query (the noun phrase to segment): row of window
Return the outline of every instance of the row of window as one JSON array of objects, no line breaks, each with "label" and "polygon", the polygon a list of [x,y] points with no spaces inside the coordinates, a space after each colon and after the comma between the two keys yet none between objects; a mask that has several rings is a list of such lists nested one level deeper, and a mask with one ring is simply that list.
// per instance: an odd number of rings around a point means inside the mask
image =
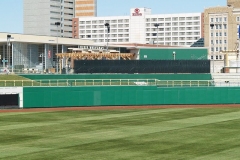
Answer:
[{"label": "row of window", "polygon": [[218,52],[223,50],[226,51],[227,49],[227,47],[222,47],[224,48],[220,47],[211,47],[211,52]]},{"label": "row of window", "polygon": [[[188,45],[188,46],[192,45],[192,42],[158,42],[159,45],[175,46],[184,46]],[[129,39],[127,38],[125,39],[109,39],[108,42],[129,42]],[[107,40],[105,39],[91,39],[95,42],[107,42]],[[150,39],[146,39],[146,43],[150,42]],[[87,39],[86,37],[85,39]]]},{"label": "row of window", "polygon": [[[195,40],[194,41],[199,39],[201,37],[185,37],[187,38],[183,37],[181,38],[175,37],[173,38],[170,37],[166,38],[146,38],[147,42],[148,41],[152,40],[161,42],[168,41],[191,41]],[[100,38],[100,39],[102,38],[103,39],[107,37],[107,35],[103,36],[105,35],[81,35],[80,38]],[[116,39],[114,38],[120,39],[122,39],[118,37],[123,37],[127,38],[130,36],[128,35],[111,35],[107,38],[112,39]],[[191,43],[193,42],[188,42]]]},{"label": "row of window", "polygon": [[98,24],[113,23],[129,23],[129,19],[121,19],[117,20],[100,20],[86,21],[81,21],[78,23],[83,24]]},{"label": "row of window", "polygon": [[[151,28],[147,27],[146,29],[147,33],[149,31],[157,31],[157,30],[161,32],[162,31],[183,31],[196,30],[200,30],[200,26],[195,26],[197,27],[176,27],[160,28]],[[87,29],[101,29],[103,30],[107,28],[104,26],[99,26],[95,25],[97,26],[93,25],[95,26],[80,26],[80,30]],[[111,28],[129,28],[129,25],[127,24],[125,25],[112,25]]]},{"label": "row of window", "polygon": [[221,55],[214,55],[216,56],[211,55],[211,60],[214,60],[212,59],[217,60],[222,60],[223,58],[223,56]]},{"label": "row of window", "polygon": [[[223,40],[217,40],[216,39],[215,44],[222,44],[222,41]],[[211,42],[212,46],[214,43],[214,41],[212,39]],[[226,43],[227,45],[227,40],[226,40],[223,41],[225,45]]]},{"label": "row of window", "polygon": [[198,16],[194,16],[196,17],[174,17],[160,18],[147,18],[146,21],[148,22],[153,21],[151,22],[162,21],[184,21],[188,20],[186,21],[196,20],[200,20],[200,17]]},{"label": "row of window", "polygon": [[214,30],[212,29],[227,29],[227,24],[214,24],[214,26],[210,29]]},{"label": "row of window", "polygon": [[215,18],[211,18],[211,22],[227,22],[227,17],[217,17]]},{"label": "row of window", "polygon": [[[160,27],[161,26],[178,26],[193,25],[200,25],[200,22],[198,21],[196,22],[179,22],[165,23],[158,23]],[[146,23],[146,26],[150,26],[155,27],[155,24],[157,23]]]},{"label": "row of window", "polygon": [[[146,21],[149,22],[158,22],[160,23],[164,21],[178,21],[188,20],[192,20],[197,21],[195,20],[200,20],[200,17],[174,17],[170,18],[147,18]],[[85,21],[80,21],[80,24],[97,24],[101,23],[99,24],[110,23],[128,23],[129,21],[129,19],[120,19],[116,20],[99,20],[87,21],[89,20]],[[179,22],[180,23],[179,24],[185,23],[189,23],[189,25],[192,23],[200,23],[198,22]],[[174,24],[179,23],[178,22],[174,22]]]},{"label": "row of window", "polygon": [[[227,36],[227,32],[221,33],[223,32],[216,32],[215,35],[216,37],[220,36],[220,37],[224,35],[226,37]],[[211,37],[215,36],[214,35],[214,33],[211,33]]]},{"label": "row of window", "polygon": [[157,33],[159,34],[155,33],[146,33],[146,36],[165,36],[163,35],[168,36],[179,36],[190,35],[194,35],[192,36],[196,35],[200,35],[200,32],[167,32],[163,33]]}]

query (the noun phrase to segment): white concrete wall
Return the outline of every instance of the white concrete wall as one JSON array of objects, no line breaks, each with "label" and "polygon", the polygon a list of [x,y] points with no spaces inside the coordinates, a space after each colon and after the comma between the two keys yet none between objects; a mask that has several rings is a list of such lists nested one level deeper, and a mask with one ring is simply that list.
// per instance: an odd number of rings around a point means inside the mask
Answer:
[{"label": "white concrete wall", "polygon": [[19,107],[22,108],[23,108],[23,87],[1,87],[0,92],[0,94],[19,94]]}]

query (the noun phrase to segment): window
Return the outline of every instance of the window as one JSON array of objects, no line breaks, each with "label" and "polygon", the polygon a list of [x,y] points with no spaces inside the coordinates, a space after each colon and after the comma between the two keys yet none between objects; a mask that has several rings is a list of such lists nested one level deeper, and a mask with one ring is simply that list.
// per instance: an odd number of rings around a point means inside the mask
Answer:
[{"label": "window", "polygon": [[211,33],[211,37],[213,37],[213,33]]},{"label": "window", "polygon": [[211,59],[213,59],[213,56],[211,56]]},{"label": "window", "polygon": [[218,47],[216,47],[216,51],[218,51]]},{"label": "window", "polygon": [[224,29],[227,29],[227,24],[224,24]]},{"label": "window", "polygon": [[218,44],[218,40],[216,40],[216,44]]},{"label": "window", "polygon": [[224,32],[224,36],[227,36],[227,34],[228,33]]},{"label": "window", "polygon": [[214,48],[212,47],[211,46],[211,51],[214,52]]},{"label": "window", "polygon": [[216,18],[216,22],[218,22],[218,18]]},{"label": "window", "polygon": [[218,32],[217,31],[216,36],[218,36]]},{"label": "window", "polygon": [[224,22],[228,21],[227,20],[227,17],[224,17]]},{"label": "window", "polygon": [[227,44],[227,40],[224,40],[224,43]]}]

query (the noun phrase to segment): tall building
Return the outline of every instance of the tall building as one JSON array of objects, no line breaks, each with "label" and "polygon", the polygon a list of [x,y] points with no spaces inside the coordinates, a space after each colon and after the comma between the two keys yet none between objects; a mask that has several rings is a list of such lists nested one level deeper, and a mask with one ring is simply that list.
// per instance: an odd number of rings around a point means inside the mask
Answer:
[{"label": "tall building", "polygon": [[[203,18],[202,13],[194,13],[172,14],[161,14],[151,15],[151,9],[147,8],[131,8],[129,16],[93,17],[85,17],[77,18],[73,19],[73,37],[78,38],[92,40],[99,44],[108,42],[111,43],[141,43],[145,44],[149,43],[153,43],[161,45],[184,46],[190,46],[201,38],[203,37]],[[110,27],[110,31],[108,34],[105,24],[109,23]],[[156,28],[156,23],[158,25]]]},{"label": "tall building", "polygon": [[240,22],[240,1],[238,0],[228,0],[227,2],[227,6],[219,7],[214,7],[205,9],[204,14],[205,18],[204,19],[204,30],[205,36],[204,34],[205,42],[205,47],[209,47],[209,52],[211,59],[218,60],[224,58],[222,57],[224,56],[220,55],[220,51],[232,50],[236,50],[238,42],[238,29]]},{"label": "tall building", "polygon": [[95,16],[93,17],[97,16],[97,0],[75,0],[75,17],[86,17],[86,16],[88,17]]},{"label": "tall building", "polygon": [[[58,36],[70,38],[72,37],[72,20],[75,16],[79,17],[84,16],[96,16],[96,0],[24,0],[24,34],[42,35],[49,36]],[[55,25],[56,22],[60,22],[60,25]]]}]

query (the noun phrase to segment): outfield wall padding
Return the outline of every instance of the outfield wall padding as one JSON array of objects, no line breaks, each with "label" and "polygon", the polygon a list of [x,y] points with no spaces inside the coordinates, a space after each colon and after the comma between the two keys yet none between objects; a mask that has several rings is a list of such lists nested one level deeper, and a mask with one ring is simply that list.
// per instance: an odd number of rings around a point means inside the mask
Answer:
[{"label": "outfield wall padding", "polygon": [[27,87],[23,88],[23,108],[38,108],[59,107],[82,106],[117,106],[122,105],[126,106],[131,105],[170,105],[177,104],[175,105],[194,104],[240,104],[240,100],[238,96],[240,93],[240,87],[190,87],[180,88],[176,87],[172,88],[159,88],[155,86],[91,86],[86,87]]}]

